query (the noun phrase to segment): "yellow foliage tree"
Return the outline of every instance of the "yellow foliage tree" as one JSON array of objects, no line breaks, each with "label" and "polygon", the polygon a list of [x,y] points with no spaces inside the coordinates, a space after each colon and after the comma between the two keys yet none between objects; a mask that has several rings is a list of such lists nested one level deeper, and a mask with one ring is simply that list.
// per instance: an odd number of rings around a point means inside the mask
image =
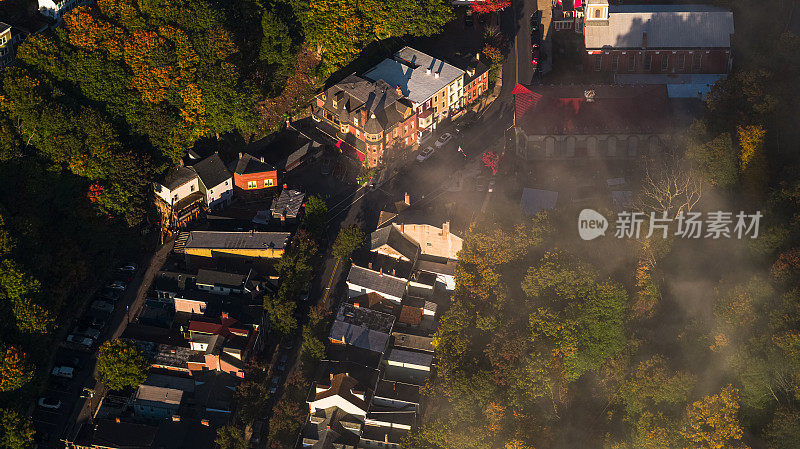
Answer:
[{"label": "yellow foliage tree", "polygon": [[721,390],[719,394],[706,396],[701,400],[695,402],[687,407],[686,422],[681,428],[680,435],[686,440],[685,449],[747,449],[746,445],[742,442],[743,430],[737,418],[738,412],[740,408],[738,390],[730,384]]}]

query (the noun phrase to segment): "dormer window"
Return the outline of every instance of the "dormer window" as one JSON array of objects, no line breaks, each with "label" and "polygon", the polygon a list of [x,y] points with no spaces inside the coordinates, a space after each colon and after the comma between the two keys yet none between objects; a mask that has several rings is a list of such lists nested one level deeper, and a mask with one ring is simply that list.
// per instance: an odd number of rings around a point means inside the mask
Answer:
[{"label": "dormer window", "polygon": [[354,125],[359,126],[359,121],[357,116],[354,116],[353,121]]}]

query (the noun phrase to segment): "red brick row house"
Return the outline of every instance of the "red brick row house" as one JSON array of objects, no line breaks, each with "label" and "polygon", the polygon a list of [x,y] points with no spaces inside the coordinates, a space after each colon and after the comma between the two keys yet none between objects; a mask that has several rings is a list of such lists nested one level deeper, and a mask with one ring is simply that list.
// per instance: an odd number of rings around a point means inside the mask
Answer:
[{"label": "red brick row house", "polygon": [[231,162],[229,169],[233,174],[234,187],[238,191],[244,191],[264,189],[274,187],[278,185],[278,176],[277,169],[271,165],[265,162],[263,157],[258,158],[246,153],[240,153],[239,158]]},{"label": "red brick row house", "polygon": [[640,5],[609,5],[608,0],[588,0],[585,5],[584,28],[585,53],[583,62],[584,70],[619,74],[670,75],[679,76],[693,74],[724,74],[729,72],[732,64],[731,39],[734,33],[733,13],[725,9],[708,5],[662,4]]}]

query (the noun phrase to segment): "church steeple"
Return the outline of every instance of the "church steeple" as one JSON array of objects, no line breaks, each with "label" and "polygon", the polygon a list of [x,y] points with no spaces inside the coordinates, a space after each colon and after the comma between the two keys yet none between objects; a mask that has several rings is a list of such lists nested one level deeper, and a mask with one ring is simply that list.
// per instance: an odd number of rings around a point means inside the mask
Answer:
[{"label": "church steeple", "polygon": [[608,0],[587,0],[585,7],[584,21],[586,26],[601,25],[608,25],[608,19],[609,9]]}]

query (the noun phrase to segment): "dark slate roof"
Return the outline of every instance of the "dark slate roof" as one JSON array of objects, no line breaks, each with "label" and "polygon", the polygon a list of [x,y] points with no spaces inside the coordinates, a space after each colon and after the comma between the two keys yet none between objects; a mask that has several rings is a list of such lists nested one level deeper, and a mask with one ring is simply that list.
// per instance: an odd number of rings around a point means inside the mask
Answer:
[{"label": "dark slate roof", "polygon": [[243,153],[239,159],[233,161],[228,167],[234,174],[249,174],[262,173],[272,171],[276,171],[276,168],[269,164],[247,153]]},{"label": "dark slate roof", "polygon": [[285,249],[291,233],[286,232],[235,232],[213,231],[191,231],[190,236],[186,243],[186,248],[223,249],[264,249],[268,248],[279,249]]},{"label": "dark slate roof", "polygon": [[381,444],[386,442],[396,444],[402,443],[403,439],[409,432],[409,430],[398,428],[394,428],[382,426],[365,425],[362,433],[361,440],[364,441],[369,441]]},{"label": "dark slate roof", "polygon": [[114,420],[101,419],[96,421],[94,433],[91,439],[91,445],[98,446],[125,449],[132,449],[149,448],[153,445],[157,432],[157,428],[149,425],[122,421],[118,423]]},{"label": "dark slate roof", "polygon": [[384,398],[416,404],[419,404],[420,398],[420,386],[402,382],[383,379],[378,382],[375,391],[374,396]]},{"label": "dark slate roof", "polygon": [[170,190],[173,190],[183,185],[197,177],[197,174],[193,168],[180,165],[169,168],[161,179],[160,184]]},{"label": "dark slate roof", "polygon": [[[519,84],[514,88],[516,125],[530,135],[599,134],[622,134],[666,131],[670,123],[670,114],[666,85],[558,85],[540,86],[536,85],[524,86]],[[593,97],[593,101],[587,101],[587,92]]]},{"label": "dark slate roof", "polygon": [[362,424],[360,420],[336,407],[330,407],[327,409],[318,411],[309,417],[302,432],[303,442],[303,447],[309,447],[313,449],[355,449],[358,442]]},{"label": "dark slate roof", "polygon": [[470,57],[453,58],[452,62],[457,66],[465,71],[463,82],[465,87],[472,81],[481,76],[481,75],[489,70],[489,66],[485,62],[481,60],[479,55],[474,55]]},{"label": "dark slate roof", "polygon": [[330,387],[330,377],[338,374],[345,373],[357,381],[356,389],[362,391],[369,389],[371,390],[375,388],[379,375],[379,370],[374,367],[370,367],[351,361],[346,361],[324,360],[320,364],[317,370],[316,380],[317,386]]},{"label": "dark slate roof", "polygon": [[392,335],[394,338],[393,346],[397,347],[411,349],[433,353],[434,351],[433,342],[433,338],[431,337],[416,335],[398,332],[393,332]]},{"label": "dark slate roof", "polygon": [[368,350],[377,353],[383,353],[386,349],[389,338],[388,333],[376,331],[363,326],[353,324],[338,320],[336,320],[332,326],[329,335],[330,339],[352,346]]},{"label": "dark slate roof", "polygon": [[218,154],[213,154],[192,166],[205,186],[210,189],[215,187],[230,179],[232,175],[221,159]]},{"label": "dark slate roof", "polygon": [[432,273],[444,275],[454,276],[457,262],[450,260],[444,263],[435,261],[423,260],[419,260],[416,266],[417,270]]},{"label": "dark slate roof", "polygon": [[204,269],[200,269],[197,274],[196,281],[197,284],[223,286],[237,288],[241,289],[249,276],[249,274],[242,274],[211,270]]},{"label": "dark slate roof", "polygon": [[353,265],[350,270],[347,280],[349,283],[385,294],[397,297],[402,297],[406,290],[407,280],[384,274],[365,268]]},{"label": "dark slate roof", "polygon": [[305,197],[305,193],[292,189],[284,189],[274,201],[271,207],[271,212],[273,216],[279,216],[283,215],[288,218],[296,218],[303,203]]},{"label": "dark slate roof", "polygon": [[[403,99],[402,94],[398,93],[395,86],[391,86],[382,80],[370,81],[355,75],[350,75],[337,84],[327,89],[322,104],[323,108],[334,113],[342,121],[373,134],[392,128],[395,124],[403,120],[404,114],[410,106]],[[367,123],[353,124],[353,116],[359,117],[360,122],[363,118]],[[335,98],[337,107],[332,104]]]},{"label": "dark slate roof", "polygon": [[413,263],[417,258],[421,250],[418,243],[400,231],[396,225],[391,224],[372,232],[371,237],[371,251],[376,251],[380,246],[387,245],[397,251],[408,259]]},{"label": "dark slate roof", "polygon": [[168,271],[163,270],[158,272],[154,279],[153,284],[155,290],[174,292],[179,292],[185,290],[187,280],[193,279],[197,276],[188,273]]}]

